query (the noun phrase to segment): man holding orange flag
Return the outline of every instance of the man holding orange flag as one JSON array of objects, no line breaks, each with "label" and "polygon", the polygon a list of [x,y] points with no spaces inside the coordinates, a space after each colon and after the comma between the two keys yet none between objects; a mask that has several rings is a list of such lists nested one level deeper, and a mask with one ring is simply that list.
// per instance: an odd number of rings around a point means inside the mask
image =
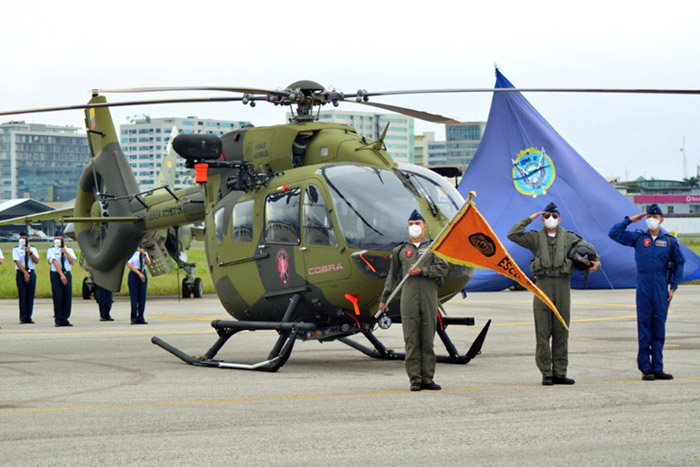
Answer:
[{"label": "man holding orange flag", "polygon": [[[534,257],[531,263],[531,270],[537,286],[552,300],[567,326],[555,320],[548,306],[536,296],[533,301],[536,341],[536,363],[543,376],[542,384],[547,386],[555,384],[575,384],[574,380],[566,376],[568,364],[568,326],[570,319],[570,284],[571,276],[574,271],[574,261],[570,256],[570,252],[579,246],[585,246],[590,251],[595,252],[594,247],[577,235],[560,227],[561,217],[557,207],[554,203],[549,203],[543,211],[537,212],[519,221],[509,232],[507,236],[513,242],[532,251]],[[544,225],[540,230],[525,232],[525,228],[539,216]],[[599,258],[593,252],[595,258],[590,258],[589,273],[597,270],[600,266]]]}]

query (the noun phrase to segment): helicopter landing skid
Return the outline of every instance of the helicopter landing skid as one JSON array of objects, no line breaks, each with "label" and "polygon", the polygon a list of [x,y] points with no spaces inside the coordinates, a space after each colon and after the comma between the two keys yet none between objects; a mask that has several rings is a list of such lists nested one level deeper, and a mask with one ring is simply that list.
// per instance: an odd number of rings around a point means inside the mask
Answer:
[{"label": "helicopter landing skid", "polygon": [[[220,337],[204,356],[197,357],[189,355],[165,342],[157,337],[152,337],[152,343],[171,353],[187,363],[196,366],[275,372],[285,364],[291,354],[295,341],[299,332],[308,332],[317,330],[317,325],[310,323],[271,322],[239,321],[228,321],[218,320],[211,323]],[[281,335],[266,360],[254,364],[213,359],[217,353],[232,336],[243,330],[253,331],[258,330],[276,330]]]},{"label": "helicopter landing skid", "polygon": [[[469,349],[464,355],[460,355],[458,351],[447,334],[446,329],[448,325],[474,325],[473,318],[441,318],[441,324],[437,329],[437,333],[444,345],[449,355],[437,355],[437,361],[443,363],[466,364],[480,353],[482,347],[491,323],[491,319],[487,322]],[[396,360],[405,360],[405,354],[388,349],[384,345],[372,332],[363,330],[361,332],[370,342],[374,347],[373,349],[348,338],[340,338],[339,341],[371,357],[379,359]]]}]

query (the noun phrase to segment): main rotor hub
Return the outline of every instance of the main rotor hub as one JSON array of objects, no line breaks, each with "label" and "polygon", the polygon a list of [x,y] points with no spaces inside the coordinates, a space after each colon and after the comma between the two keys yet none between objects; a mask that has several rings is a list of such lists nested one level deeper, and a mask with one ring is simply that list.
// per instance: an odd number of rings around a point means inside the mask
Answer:
[{"label": "main rotor hub", "polygon": [[316,82],[308,80],[302,80],[290,84],[286,89],[282,91],[283,96],[270,96],[269,100],[277,105],[296,105],[296,113],[291,121],[300,122],[314,121],[318,118],[313,115],[314,106],[321,106],[331,102],[334,106],[338,106],[338,102],[344,98],[342,93],[334,89],[327,90],[323,86]]}]

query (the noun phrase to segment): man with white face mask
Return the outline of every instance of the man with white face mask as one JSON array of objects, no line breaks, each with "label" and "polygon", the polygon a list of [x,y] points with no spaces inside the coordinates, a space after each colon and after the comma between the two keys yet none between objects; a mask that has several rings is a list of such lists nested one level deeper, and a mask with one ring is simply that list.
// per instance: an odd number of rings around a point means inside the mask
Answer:
[{"label": "man with white face mask", "polygon": [[[550,202],[543,211],[537,212],[521,220],[508,232],[508,238],[513,242],[532,251],[534,257],[531,263],[531,271],[539,288],[552,300],[568,327],[570,320],[570,284],[571,276],[574,271],[574,264],[569,254],[574,246],[587,246],[591,251],[595,251],[593,246],[574,233],[566,230],[560,226],[561,218],[557,205]],[[542,385],[549,386],[555,384],[571,385],[576,381],[567,377],[568,359],[568,331],[555,317],[547,305],[535,296],[533,303],[536,338],[536,363],[543,376]],[[525,232],[525,228],[539,216],[545,226],[538,231]],[[590,263],[589,273],[595,272],[600,266],[597,255]]]},{"label": "man with white face mask", "polygon": [[[400,303],[401,321],[405,344],[405,366],[410,382],[410,391],[431,390],[441,390],[440,386],[433,381],[436,363],[436,356],[433,345],[438,309],[438,286],[437,281],[447,273],[448,267],[447,262],[437,257],[428,249],[431,242],[423,237],[427,228],[424,219],[418,211],[414,210],[409,217],[408,224],[409,241],[401,244],[392,251],[390,267],[383,292],[380,297],[379,310],[386,312],[390,309],[385,302],[395,287],[407,273],[409,277],[402,288]],[[415,264],[422,255],[429,255],[417,268]]]},{"label": "man with white face mask", "polygon": [[19,245],[12,250],[13,260],[15,264],[16,276],[16,283],[18,291],[20,322],[22,324],[35,324],[32,319],[34,298],[36,283],[35,267],[39,260],[37,249],[30,245],[27,232],[22,230],[19,235]]},{"label": "man with white face mask", "polygon": [[[685,259],[676,238],[661,229],[663,214],[658,204],[651,204],[644,213],[628,217],[613,226],[609,233],[610,238],[623,245],[634,247],[638,273],[636,292],[638,335],[638,368],[643,374],[642,379],[648,381],[673,379],[672,375],[663,371],[663,357],[662,353],[665,340],[665,324],[670,303],[682,277]],[[646,216],[645,221],[648,231],[631,232],[626,230],[629,225],[640,220]]]},{"label": "man with white face mask", "polygon": [[50,276],[52,290],[55,326],[59,327],[72,325],[69,321],[72,305],[72,280],[71,269],[77,258],[72,248],[65,246],[64,241],[63,232],[59,230],[55,232],[53,247],[47,249],[47,260],[51,267]]}]

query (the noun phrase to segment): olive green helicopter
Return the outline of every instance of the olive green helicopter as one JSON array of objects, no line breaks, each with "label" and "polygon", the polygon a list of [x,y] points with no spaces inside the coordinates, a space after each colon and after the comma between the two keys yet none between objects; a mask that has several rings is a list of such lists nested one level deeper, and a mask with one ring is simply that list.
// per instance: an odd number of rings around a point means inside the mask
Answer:
[{"label": "olive green helicopter", "polygon": [[[140,244],[154,232],[204,222],[205,247],[209,271],[222,305],[235,320],[218,320],[211,322],[219,338],[204,356],[194,357],[154,336],[151,341],[189,364],[205,366],[276,372],[288,359],[297,340],[326,342],[337,340],[377,359],[402,360],[405,354],[388,349],[373,333],[378,325],[385,328],[401,319],[396,299],[389,314],[374,317],[388,270],[391,250],[405,239],[406,218],[416,208],[424,215],[430,236],[436,236],[463,204],[463,198],[446,178],[423,167],[395,162],[385,148],[386,127],[378,141],[369,141],[348,125],[319,122],[314,108],[341,102],[367,104],[434,122],[455,122],[439,115],[367,101],[372,94],[362,90],[350,96],[309,81],[299,81],[280,91],[239,88],[151,88],[95,90],[88,105],[47,109],[41,111],[83,108],[92,157],[80,178],[73,216],[63,220],[74,224],[74,234],[96,283],[112,291],[119,291],[126,261]],[[221,136],[206,134],[178,134],[172,142],[174,149],[196,173],[195,185],[179,190],[162,187],[142,192],[120,146],[109,108],[114,106],[198,100],[192,99],[108,103],[102,94],[110,92],[154,92],[168,90],[222,90],[242,93],[237,97],[198,99],[209,101],[240,101],[253,107],[259,101],[293,107],[289,124],[237,129]],[[267,358],[254,364],[214,358],[230,337],[243,330],[276,330],[279,336]],[[446,333],[447,326],[474,326],[475,318],[449,317],[439,313],[438,334],[447,351],[437,361],[466,364],[480,352],[490,325],[489,319],[468,351],[461,355]],[[443,303],[462,291],[474,270],[453,264],[438,293]],[[358,333],[366,338],[369,346],[350,338]]]},{"label": "olive green helicopter", "polygon": [[[445,89],[346,93],[308,81],[298,81],[282,90],[224,87],[145,88],[94,90],[89,104],[2,112],[0,116],[83,109],[92,156],[81,176],[72,217],[63,220],[74,223],[76,240],[97,284],[115,292],[120,288],[126,261],[138,246],[158,232],[204,222],[204,238],[209,271],[222,305],[235,320],[212,321],[219,338],[203,356],[192,356],[154,336],[151,341],[191,365],[276,372],[289,359],[296,340],[325,342],[336,340],[378,359],[403,360],[405,354],[388,349],[373,333],[377,326],[384,328],[401,319],[396,301],[388,314],[375,313],[389,267],[389,256],[394,246],[405,240],[407,215],[417,208],[426,220],[429,236],[435,237],[465,202],[455,188],[437,172],[413,165],[396,163],[385,148],[386,127],[377,141],[368,141],[349,125],[319,122],[313,109],[345,102],[367,105],[437,123],[457,122],[441,115],[369,101],[372,96],[478,92],[546,92],[700,94],[700,90],[631,89],[581,89],[509,88]],[[141,192],[120,145],[109,107],[155,104],[236,101],[254,107],[258,101],[291,108],[293,114],[288,124],[238,129],[224,135],[180,134],[172,141],[174,149],[196,173],[195,185],[175,191],[166,185]],[[233,335],[242,331],[275,330],[279,336],[267,358],[255,364],[215,359],[218,352]],[[490,325],[488,320],[469,349],[461,355],[446,333],[447,326],[474,325],[474,318],[448,317],[439,312],[437,332],[448,354],[437,356],[440,362],[466,364],[480,352]],[[108,103],[102,93],[152,93],[164,91],[223,91],[239,94],[233,97],[182,98]],[[441,304],[461,292],[474,270],[452,265],[438,293]],[[350,338],[359,333],[369,341],[369,347]]]}]

